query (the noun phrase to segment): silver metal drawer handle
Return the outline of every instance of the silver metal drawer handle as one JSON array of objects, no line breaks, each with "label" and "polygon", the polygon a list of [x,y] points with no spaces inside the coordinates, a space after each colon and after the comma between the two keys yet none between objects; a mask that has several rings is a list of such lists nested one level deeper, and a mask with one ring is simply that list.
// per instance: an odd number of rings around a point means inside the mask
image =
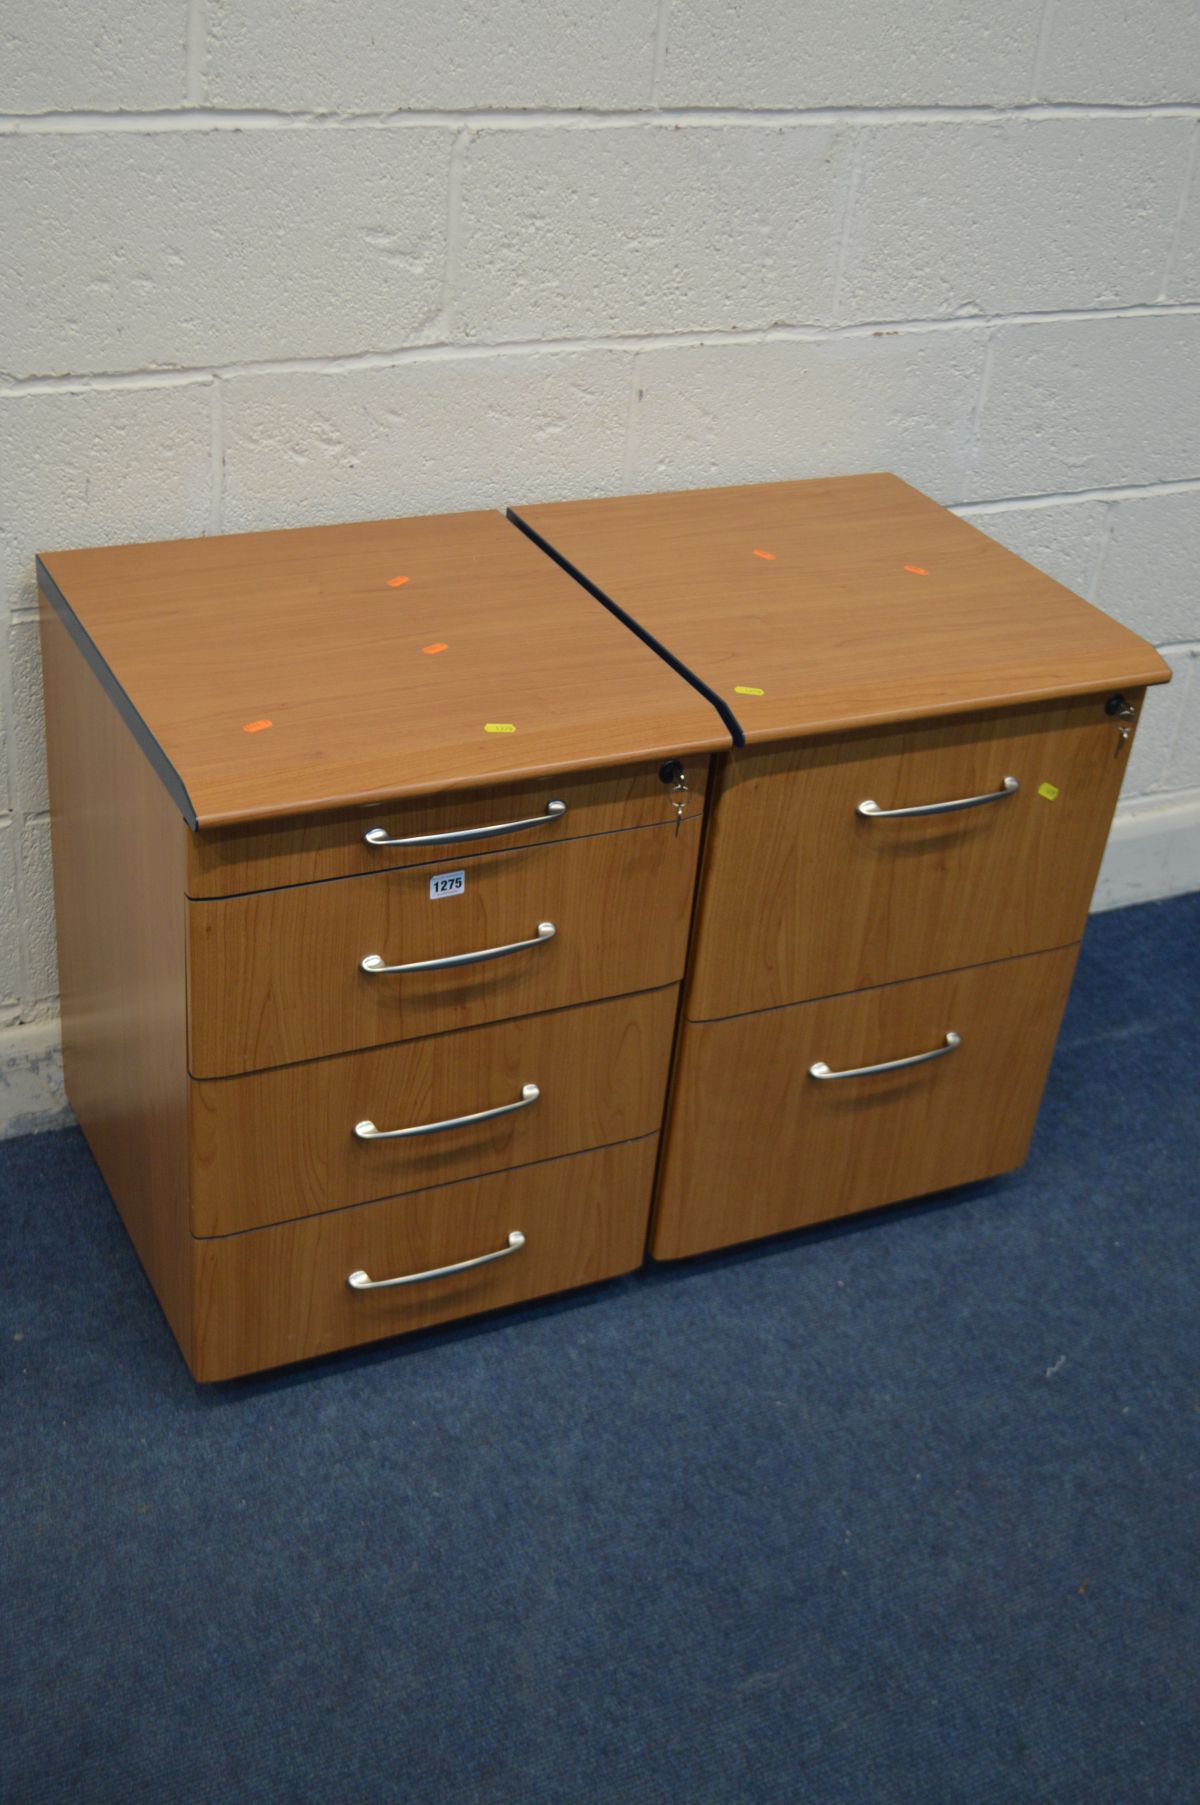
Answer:
[{"label": "silver metal drawer handle", "polygon": [[370,829],[363,837],[365,845],[381,847],[415,847],[453,844],[483,839],[543,827],[561,818],[567,811],[567,803],[556,799],[548,802],[545,814],[520,820],[466,829],[408,837],[390,837],[384,827]]},{"label": "silver metal drawer handle", "polygon": [[863,800],[858,806],[856,812],[860,817],[871,819],[891,819],[933,816],[968,809],[999,801],[1016,793],[1020,789],[1019,779],[1009,774],[1002,781],[1002,787],[996,791],[964,798],[901,808],[883,809],[874,800]]},{"label": "silver metal drawer handle", "polygon": [[504,957],[546,943],[557,935],[555,924],[546,920],[538,924],[536,935],[532,938],[496,947],[406,964],[387,965],[379,954],[371,954],[361,960],[361,970],[369,974],[403,974],[463,967]]},{"label": "silver metal drawer handle", "polygon": [[834,1080],[858,1078],[913,1067],[942,1057],[958,1048],[962,1043],[961,1037],[956,1031],[948,1031],[942,1046],[926,1052],[894,1060],[857,1068],[834,1071],[824,1062],[818,1062],[809,1067],[809,1077],[820,1080]]},{"label": "silver metal drawer handle", "polygon": [[431,1281],[472,1270],[504,1258],[519,1251],[526,1245],[526,1238],[520,1230],[510,1231],[506,1247],[458,1263],[426,1271],[383,1280],[372,1280],[365,1271],[359,1270],[348,1275],[347,1284],[357,1291],[399,1287]]},{"label": "silver metal drawer handle", "polygon": [[355,1137],[365,1141],[385,1141],[429,1135],[466,1127],[504,1117],[530,1106],[538,1100],[541,1094],[538,1084],[529,1083],[523,1086],[521,1098],[501,1106],[432,1123],[385,1131],[379,1129],[369,1120],[360,1121],[354,1128]]}]

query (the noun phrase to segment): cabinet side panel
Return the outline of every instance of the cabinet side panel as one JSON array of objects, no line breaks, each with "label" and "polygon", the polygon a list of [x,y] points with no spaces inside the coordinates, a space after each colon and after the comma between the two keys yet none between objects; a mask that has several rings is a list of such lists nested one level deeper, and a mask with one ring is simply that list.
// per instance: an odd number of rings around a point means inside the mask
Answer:
[{"label": "cabinet side panel", "polygon": [[186,1353],[191,1331],[191,1245],[188,1233],[185,924],[184,878],[187,828],[63,625],[42,597],[41,623],[65,1080],[68,1097],[171,1326]]}]

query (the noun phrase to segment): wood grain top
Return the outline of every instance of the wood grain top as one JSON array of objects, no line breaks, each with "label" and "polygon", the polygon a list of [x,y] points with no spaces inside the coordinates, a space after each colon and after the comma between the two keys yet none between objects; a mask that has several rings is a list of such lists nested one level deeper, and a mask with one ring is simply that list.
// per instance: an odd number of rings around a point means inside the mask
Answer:
[{"label": "wood grain top", "polygon": [[44,554],[39,560],[40,583],[192,825],[213,826],[725,747],[731,739],[713,706],[498,513],[481,512]]},{"label": "wood grain top", "polygon": [[1146,642],[893,475],[872,475],[515,507],[512,515],[719,701],[738,739],[767,741],[1169,680],[1169,668]]}]

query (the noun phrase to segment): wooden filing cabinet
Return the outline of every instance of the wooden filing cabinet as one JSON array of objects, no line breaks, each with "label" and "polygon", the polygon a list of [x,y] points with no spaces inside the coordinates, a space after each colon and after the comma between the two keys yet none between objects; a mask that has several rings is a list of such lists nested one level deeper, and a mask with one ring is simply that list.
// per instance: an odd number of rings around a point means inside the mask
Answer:
[{"label": "wooden filing cabinet", "polygon": [[513,520],[714,702],[735,743],[714,765],[703,870],[651,1239],[653,1254],[668,1259],[828,1219],[1012,1169],[1027,1151],[1096,875],[1146,686],[1167,680],[1168,668],[1146,643],[891,475],[515,507]]},{"label": "wooden filing cabinet", "polygon": [[39,566],[66,1081],[71,1101],[191,1369],[199,1379],[227,1378],[628,1271],[643,1258],[665,1090],[692,911],[709,757],[731,741],[712,705],[496,513],[43,555]]}]

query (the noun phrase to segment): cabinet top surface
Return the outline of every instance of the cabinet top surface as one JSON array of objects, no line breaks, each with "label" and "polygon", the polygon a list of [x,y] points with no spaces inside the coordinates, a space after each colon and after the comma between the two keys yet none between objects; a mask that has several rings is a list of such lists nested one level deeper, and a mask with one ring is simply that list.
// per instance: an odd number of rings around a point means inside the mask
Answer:
[{"label": "cabinet top surface", "polygon": [[41,585],[194,825],[209,826],[721,748],[731,740],[714,707],[497,512],[483,512],[42,554]]},{"label": "cabinet top surface", "polygon": [[1168,680],[1169,668],[1146,642],[893,475],[872,475],[515,507],[512,513],[721,700],[750,743]]}]

